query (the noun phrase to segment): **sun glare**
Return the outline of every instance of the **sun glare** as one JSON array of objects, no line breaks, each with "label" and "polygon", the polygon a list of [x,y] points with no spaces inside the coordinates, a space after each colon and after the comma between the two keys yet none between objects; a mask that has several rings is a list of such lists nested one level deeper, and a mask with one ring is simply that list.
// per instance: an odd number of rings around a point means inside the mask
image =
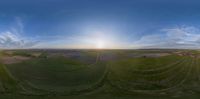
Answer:
[{"label": "sun glare", "polygon": [[97,40],[96,47],[96,48],[100,49],[105,48],[105,42],[101,40],[99,40],[98,42]]}]

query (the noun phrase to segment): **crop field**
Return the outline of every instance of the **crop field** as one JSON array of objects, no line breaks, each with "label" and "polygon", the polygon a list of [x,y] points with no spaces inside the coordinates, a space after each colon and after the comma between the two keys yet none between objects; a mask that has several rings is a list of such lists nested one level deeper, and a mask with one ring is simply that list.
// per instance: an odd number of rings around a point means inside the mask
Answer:
[{"label": "crop field", "polygon": [[49,50],[42,50],[4,50],[0,51],[0,98],[3,99],[75,99],[175,99],[200,99],[200,51],[196,50],[175,50],[165,49],[137,50]]}]

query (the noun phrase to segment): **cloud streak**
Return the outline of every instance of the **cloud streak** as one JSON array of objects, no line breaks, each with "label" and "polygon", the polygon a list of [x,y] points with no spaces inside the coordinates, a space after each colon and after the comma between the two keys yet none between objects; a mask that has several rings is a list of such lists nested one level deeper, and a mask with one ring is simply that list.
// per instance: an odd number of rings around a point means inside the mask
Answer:
[{"label": "cloud streak", "polygon": [[200,48],[200,29],[196,27],[190,26],[183,26],[181,27],[177,27],[162,29],[161,28],[160,33],[151,35],[146,35],[142,37],[141,38],[141,39],[133,43],[136,45],[140,48],[187,48],[191,49]]},{"label": "cloud streak", "polygon": [[3,49],[13,49],[18,48],[16,49],[21,48],[31,48],[38,44],[39,42],[34,40],[34,38],[28,38],[24,36],[21,35],[24,34],[24,23],[22,21],[21,17],[15,17],[15,20],[13,25],[9,27],[11,28],[9,29],[8,29],[5,31],[0,32],[0,48]]},{"label": "cloud streak", "polygon": [[5,32],[0,33],[0,48],[28,48],[32,47],[38,43],[37,41],[29,41],[22,38],[24,37],[20,37],[22,36],[16,34],[9,31]]}]

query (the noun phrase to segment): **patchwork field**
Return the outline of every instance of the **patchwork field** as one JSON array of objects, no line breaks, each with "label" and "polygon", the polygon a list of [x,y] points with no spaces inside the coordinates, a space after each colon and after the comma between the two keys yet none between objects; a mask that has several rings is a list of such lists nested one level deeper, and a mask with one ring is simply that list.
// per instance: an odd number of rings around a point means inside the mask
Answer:
[{"label": "patchwork field", "polygon": [[164,99],[175,98],[186,99],[190,98],[195,99],[199,99],[200,95],[200,51],[196,50],[5,50],[0,52],[0,98],[5,99],[17,99],[15,98],[24,99],[61,99],[65,98],[74,99],[86,99],[90,98],[101,99],[133,99]]}]

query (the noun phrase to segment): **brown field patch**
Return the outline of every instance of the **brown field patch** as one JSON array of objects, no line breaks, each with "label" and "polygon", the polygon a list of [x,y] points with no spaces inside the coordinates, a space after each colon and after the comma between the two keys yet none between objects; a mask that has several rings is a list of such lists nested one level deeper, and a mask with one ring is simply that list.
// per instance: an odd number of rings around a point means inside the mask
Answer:
[{"label": "brown field patch", "polygon": [[19,63],[23,61],[25,61],[31,59],[30,57],[18,56],[4,56],[0,58],[0,61],[4,64],[10,64]]}]

